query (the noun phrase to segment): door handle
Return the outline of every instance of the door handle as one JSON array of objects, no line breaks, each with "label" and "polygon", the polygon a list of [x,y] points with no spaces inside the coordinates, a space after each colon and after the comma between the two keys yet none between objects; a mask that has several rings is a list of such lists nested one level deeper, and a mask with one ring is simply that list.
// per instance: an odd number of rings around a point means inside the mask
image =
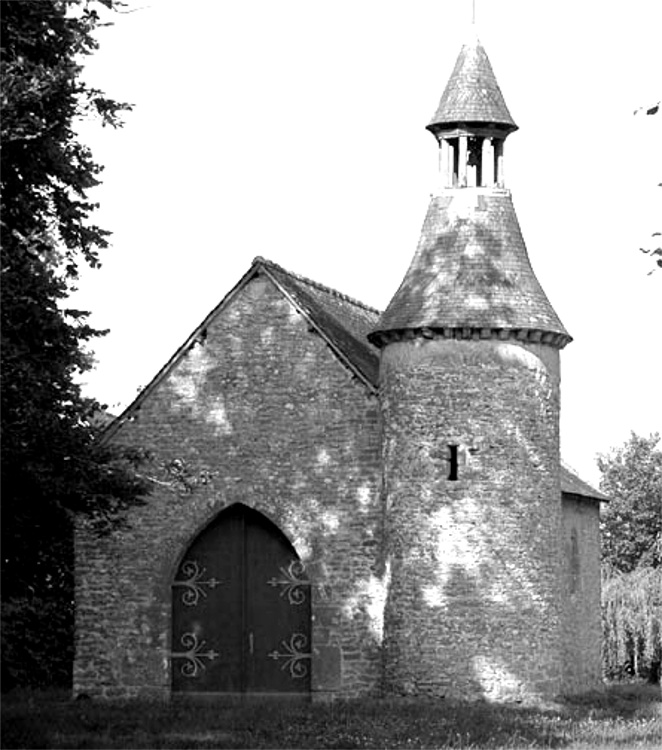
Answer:
[{"label": "door handle", "polygon": [[251,656],[254,654],[254,635],[252,631],[249,634],[249,652]]}]

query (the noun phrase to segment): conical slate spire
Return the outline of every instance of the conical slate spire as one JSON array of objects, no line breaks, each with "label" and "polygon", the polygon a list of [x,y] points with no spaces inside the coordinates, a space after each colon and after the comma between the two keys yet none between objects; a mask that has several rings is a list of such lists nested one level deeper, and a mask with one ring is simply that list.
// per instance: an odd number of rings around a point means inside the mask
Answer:
[{"label": "conical slate spire", "polygon": [[451,127],[460,123],[480,123],[497,125],[507,132],[512,132],[518,128],[509,112],[486,53],[476,34],[472,31],[471,37],[463,46],[459,54],[453,71],[442,96],[438,107],[427,129],[434,133]]},{"label": "conical slate spire", "polygon": [[571,340],[547,298],[532,269],[509,191],[503,188],[503,143],[509,132],[517,128],[510,115],[482,45],[476,38],[464,45],[443,95],[437,113],[428,127],[436,136],[442,151],[442,169],[449,177],[439,195],[432,198],[422,231],[418,247],[406,276],[369,338],[376,345],[382,347],[392,341],[415,337],[506,339],[546,343],[560,349]]},{"label": "conical slate spire", "polygon": [[509,192],[505,190],[465,189],[446,190],[443,195],[432,198],[422,231],[417,251],[402,283],[369,338],[375,345],[382,346],[392,339],[412,336],[456,338],[514,338],[527,341],[538,341],[562,348],[571,339],[548,300],[532,269]]}]

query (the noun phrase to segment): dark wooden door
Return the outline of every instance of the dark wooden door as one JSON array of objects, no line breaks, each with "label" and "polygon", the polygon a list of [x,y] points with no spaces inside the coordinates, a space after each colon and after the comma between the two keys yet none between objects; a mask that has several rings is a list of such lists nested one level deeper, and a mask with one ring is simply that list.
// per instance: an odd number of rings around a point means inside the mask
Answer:
[{"label": "dark wooden door", "polygon": [[310,689],[310,588],[303,567],[289,541],[270,521],[257,512],[238,504],[227,509],[195,539],[180,564],[172,589],[173,623],[171,659],[173,690],[181,692],[256,693],[307,693]]}]

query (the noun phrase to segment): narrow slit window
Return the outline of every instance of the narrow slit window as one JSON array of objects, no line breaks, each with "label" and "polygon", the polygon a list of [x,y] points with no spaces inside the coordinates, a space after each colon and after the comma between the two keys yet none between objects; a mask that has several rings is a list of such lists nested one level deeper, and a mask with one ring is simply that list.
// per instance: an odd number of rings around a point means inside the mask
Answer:
[{"label": "narrow slit window", "polygon": [[571,532],[570,539],[569,571],[570,573],[570,593],[576,593],[580,587],[580,560],[577,529],[573,528]]},{"label": "narrow slit window", "polygon": [[449,464],[449,468],[448,481],[458,481],[458,445],[454,444],[448,444],[449,456],[448,460]]}]

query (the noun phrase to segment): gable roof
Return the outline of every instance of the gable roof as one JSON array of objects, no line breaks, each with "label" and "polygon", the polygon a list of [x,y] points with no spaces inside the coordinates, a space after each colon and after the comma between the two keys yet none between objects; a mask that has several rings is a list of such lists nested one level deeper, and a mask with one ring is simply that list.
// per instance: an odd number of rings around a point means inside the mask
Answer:
[{"label": "gable roof", "polygon": [[[205,318],[130,405],[103,431],[102,440],[109,440],[123,423],[127,421],[149,395],[174,368],[196,342],[204,338],[205,329],[211,322],[254,277],[265,274],[306,319],[309,323],[326,342],[338,357],[371,392],[377,393],[379,385],[379,349],[368,341],[368,334],[375,328],[380,316],[379,311],[331,288],[293,273],[270,261],[258,256],[254,260],[249,270],[225,297]],[[580,479],[568,466],[561,464],[561,492],[581,498],[608,500],[605,496]]]},{"label": "gable roof", "polygon": [[101,441],[109,440],[125,422],[131,418],[150,394],[170,373],[195,343],[204,339],[206,329],[214,319],[252,279],[261,274],[266,275],[307,320],[309,324],[326,342],[338,357],[371,392],[376,393],[378,388],[379,368],[379,354],[377,348],[368,342],[367,334],[375,326],[380,312],[333,289],[288,271],[274,263],[259,256],[254,259],[248,271],[213,310],[209,313],[128,407],[106,427],[102,434]]},{"label": "gable roof", "polygon": [[263,258],[256,258],[254,263],[259,263],[264,270],[287,295],[299,310],[308,317],[326,341],[355,373],[376,393],[379,375],[379,354],[377,348],[368,342],[367,336],[378,320],[379,312],[348,296],[311,280],[287,271],[281,267]]},{"label": "gable roof", "polygon": [[510,133],[518,128],[509,112],[486,53],[476,34],[472,31],[472,36],[462,47],[437,109],[427,128],[434,133],[461,123],[484,124],[496,125]]}]

